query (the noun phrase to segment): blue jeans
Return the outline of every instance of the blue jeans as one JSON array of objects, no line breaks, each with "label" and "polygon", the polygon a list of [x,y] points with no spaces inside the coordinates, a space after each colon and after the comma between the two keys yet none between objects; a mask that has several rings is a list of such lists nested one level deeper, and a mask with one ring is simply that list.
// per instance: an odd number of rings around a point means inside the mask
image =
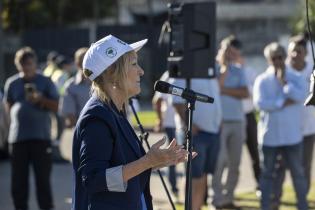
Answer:
[{"label": "blue jeans", "polygon": [[277,156],[281,154],[287,164],[290,171],[293,182],[294,187],[297,198],[297,206],[299,210],[307,210],[308,206],[306,198],[307,192],[307,185],[302,164],[303,147],[302,143],[288,146],[271,147],[265,146],[262,147],[264,157],[263,162],[263,171],[260,182],[260,186],[262,194],[261,203],[261,210],[270,210],[273,198],[276,192],[275,187],[282,187],[280,183],[281,179],[276,172]]},{"label": "blue jeans", "polygon": [[[171,185],[172,191],[174,193],[178,193],[176,177],[176,170],[175,165],[173,165],[169,167],[169,170],[168,179]],[[167,127],[166,126],[165,131],[167,136],[169,140],[170,143],[175,137],[175,128]]]},{"label": "blue jeans", "polygon": [[213,174],[215,170],[220,146],[220,137],[218,133],[213,133],[202,131],[198,131],[198,133],[194,135],[193,136],[193,150],[197,152],[198,154],[192,161],[192,177],[193,179],[202,177],[203,175],[208,174]]}]

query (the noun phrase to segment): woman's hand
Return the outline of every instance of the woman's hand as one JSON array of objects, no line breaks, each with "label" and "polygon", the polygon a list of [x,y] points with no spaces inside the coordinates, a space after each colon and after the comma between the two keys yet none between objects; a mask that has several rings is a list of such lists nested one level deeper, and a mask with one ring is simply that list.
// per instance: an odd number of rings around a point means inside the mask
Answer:
[{"label": "woman's hand", "polygon": [[[188,157],[188,151],[184,150],[182,145],[177,145],[176,141],[174,138],[167,148],[163,149],[159,148],[165,143],[166,139],[164,136],[163,138],[153,145],[146,155],[139,159],[123,166],[123,179],[125,183],[130,179],[138,175],[144,171],[151,168],[155,169],[176,164],[182,162],[187,161]],[[194,158],[197,154],[193,152],[192,157]]]},{"label": "woman's hand", "polygon": [[[166,137],[162,137],[164,138],[154,144],[146,155],[146,158],[149,164],[150,164],[150,168],[159,168],[176,164],[187,160],[188,152],[185,150],[183,145],[177,145],[177,143],[175,139],[173,139],[169,145],[164,149],[159,148],[165,143],[166,139]],[[193,157],[196,155],[194,152]]]}]

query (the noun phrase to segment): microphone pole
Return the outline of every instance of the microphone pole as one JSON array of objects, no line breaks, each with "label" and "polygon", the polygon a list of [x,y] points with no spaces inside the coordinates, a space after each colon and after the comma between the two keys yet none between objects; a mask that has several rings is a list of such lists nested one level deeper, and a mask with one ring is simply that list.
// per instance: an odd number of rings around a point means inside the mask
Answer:
[{"label": "microphone pole", "polygon": [[[186,111],[186,119],[187,129],[185,138],[186,140],[185,145],[186,143],[186,149],[188,152],[188,158],[186,170],[186,177],[185,196],[185,210],[191,210],[192,208],[192,197],[191,193],[192,177],[191,173],[192,157],[193,142],[192,133],[192,126],[193,112],[195,108],[195,99],[186,99],[187,101],[187,106],[188,114]],[[190,80],[188,77],[186,80],[187,88],[190,89]]]},{"label": "microphone pole", "polygon": [[[138,127],[139,127],[141,134],[139,136],[142,143],[145,142],[148,149],[150,149],[150,146],[148,140],[149,133],[145,131],[139,119],[136,111],[133,105],[133,102],[131,97],[129,100],[129,104],[136,119]],[[171,205],[173,210],[176,210],[174,203],[171,197],[168,189],[163,178],[161,173],[159,169],[157,169],[158,174],[161,180],[163,186],[165,190],[169,201]]]}]

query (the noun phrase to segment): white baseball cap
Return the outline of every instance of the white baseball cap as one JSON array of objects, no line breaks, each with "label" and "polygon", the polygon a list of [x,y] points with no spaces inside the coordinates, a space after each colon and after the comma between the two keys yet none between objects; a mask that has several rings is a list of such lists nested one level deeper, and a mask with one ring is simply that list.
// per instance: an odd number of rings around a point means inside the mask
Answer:
[{"label": "white baseball cap", "polygon": [[91,75],[88,78],[92,81],[97,77],[104,71],[120,57],[126,53],[132,51],[132,50],[137,51],[141,49],[147,42],[147,39],[142,40],[131,44],[128,44],[117,38],[111,35],[109,35],[94,43],[93,43],[86,53],[83,60],[83,69],[87,69],[91,71]]}]

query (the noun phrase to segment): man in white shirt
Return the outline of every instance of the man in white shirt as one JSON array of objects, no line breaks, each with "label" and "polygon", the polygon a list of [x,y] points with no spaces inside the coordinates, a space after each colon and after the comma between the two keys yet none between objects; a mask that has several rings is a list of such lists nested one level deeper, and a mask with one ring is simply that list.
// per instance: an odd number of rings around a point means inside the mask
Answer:
[{"label": "man in white shirt", "polygon": [[[213,175],[215,169],[219,151],[220,143],[220,139],[219,132],[222,120],[222,116],[219,85],[217,79],[213,78],[214,79],[190,79],[190,88],[196,92],[211,96],[215,99],[214,103],[212,104],[196,101],[193,116],[192,136],[193,140],[193,148],[198,154],[192,161],[192,210],[200,210],[204,200],[207,188],[207,176],[209,173]],[[186,112],[185,100],[177,96],[172,96],[173,103],[183,122],[185,122],[185,110]],[[170,79],[169,82],[177,86],[185,88],[187,82],[183,79]]]},{"label": "man in white shirt", "polygon": [[291,174],[297,199],[297,206],[299,210],[308,210],[308,204],[306,200],[307,189],[304,171],[302,165],[303,150],[302,120],[303,102],[306,96],[305,85],[301,76],[295,72],[286,67],[284,61],[286,53],[282,46],[274,42],[265,47],[264,54],[269,64],[269,66],[265,72],[258,76],[254,84],[253,93],[253,100],[255,105],[260,111],[260,119],[258,125],[258,141],[262,144],[263,158],[263,169],[260,181],[260,186],[262,195],[261,202],[261,210],[267,210],[274,209],[272,199],[279,189],[275,189],[275,184],[279,188],[282,186],[276,172],[275,168],[277,161],[277,157],[281,155],[287,164]]},{"label": "man in white shirt", "polygon": [[[309,87],[310,83],[310,77],[312,73],[313,69],[313,64],[306,60],[307,50],[307,40],[301,35],[296,35],[298,36],[291,37],[289,42],[288,49],[288,54],[286,63],[288,67],[295,72],[299,73],[303,78],[303,82],[305,83],[305,87]],[[303,166],[305,174],[307,185],[307,191],[309,191],[311,178],[311,170],[313,155],[313,151],[315,139],[315,123],[314,125],[315,117],[315,107],[311,106],[306,106],[308,107],[303,107],[302,122],[303,146]],[[275,204],[279,204],[282,192],[282,188],[281,187],[285,177],[285,168],[287,164],[283,160],[277,165],[281,166],[277,169],[277,174],[279,177],[280,182],[279,183],[280,186],[275,186],[277,191],[274,202]],[[304,91],[307,92],[307,89]]]},{"label": "man in white shirt", "polygon": [[[310,83],[310,77],[312,73],[313,69],[312,63],[306,61],[305,58],[307,54],[306,47],[307,41],[301,36],[296,36],[291,38],[288,48],[288,60],[287,64],[295,71],[300,73],[304,79],[306,86],[309,87]],[[304,151],[303,164],[308,185],[308,191],[310,186],[311,169],[315,136],[315,107],[311,106],[308,106],[303,108],[303,125],[302,129],[303,135],[303,147]]]}]

